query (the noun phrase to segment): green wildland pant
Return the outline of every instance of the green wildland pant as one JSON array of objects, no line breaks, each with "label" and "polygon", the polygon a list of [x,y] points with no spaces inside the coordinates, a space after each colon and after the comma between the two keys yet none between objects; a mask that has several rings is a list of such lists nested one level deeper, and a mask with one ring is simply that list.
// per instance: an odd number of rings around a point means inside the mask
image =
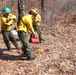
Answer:
[{"label": "green wildland pant", "polygon": [[38,33],[39,39],[40,41],[42,39],[41,30],[40,26],[38,25],[34,25],[33,27],[35,32],[36,31]]},{"label": "green wildland pant", "polygon": [[11,49],[10,44],[9,40],[10,41],[11,41],[13,45],[17,48],[18,48],[18,43],[17,45],[16,40],[12,32],[10,31],[1,31],[1,32],[3,36],[4,43],[6,44],[8,50],[10,50]]},{"label": "green wildland pant", "polygon": [[23,45],[22,52],[23,50],[24,55],[29,56],[31,55],[29,44],[28,37],[26,33],[27,32],[22,31],[18,31],[18,34],[19,38],[21,41]]}]

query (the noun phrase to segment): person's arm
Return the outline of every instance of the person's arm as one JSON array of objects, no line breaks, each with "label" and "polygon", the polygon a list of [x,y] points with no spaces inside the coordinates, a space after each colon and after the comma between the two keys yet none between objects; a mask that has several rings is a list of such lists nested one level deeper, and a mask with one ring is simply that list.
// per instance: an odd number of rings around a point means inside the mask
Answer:
[{"label": "person's arm", "polygon": [[13,14],[8,15],[10,16],[10,19],[14,19],[12,20],[16,21],[16,16]]},{"label": "person's arm", "polygon": [[6,21],[9,22],[11,20],[17,21],[16,20],[16,16],[15,15],[10,13],[9,16],[8,16]]},{"label": "person's arm", "polygon": [[33,27],[32,22],[29,22],[27,28],[28,26],[28,30],[29,30],[33,33],[31,34],[35,34]]},{"label": "person's arm", "polygon": [[37,15],[34,20],[36,23],[40,23],[41,21],[41,16],[39,15]]},{"label": "person's arm", "polygon": [[2,18],[1,20],[3,24],[8,26],[13,25],[11,24],[15,21],[12,19],[7,22],[7,18]]}]

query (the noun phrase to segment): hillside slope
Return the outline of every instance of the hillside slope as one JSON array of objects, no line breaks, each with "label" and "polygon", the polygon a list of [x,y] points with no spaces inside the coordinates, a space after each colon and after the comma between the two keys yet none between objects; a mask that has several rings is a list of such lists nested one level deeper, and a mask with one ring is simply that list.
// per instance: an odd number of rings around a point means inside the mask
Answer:
[{"label": "hillside slope", "polygon": [[[31,50],[36,56],[37,54],[37,58],[34,60],[29,61],[25,60],[22,60],[18,59],[20,54],[19,55],[18,50],[13,49],[11,52],[7,51],[6,48],[5,44],[4,44],[2,39],[2,35],[0,34],[1,38],[0,36],[0,75],[76,75],[76,25],[73,23],[68,24],[66,23],[62,23],[61,21],[57,21],[56,24],[54,24],[51,28],[49,25],[47,26],[44,24],[42,24],[42,31],[43,37],[45,40],[45,42],[43,42],[40,44],[30,44],[31,48]],[[18,43],[21,48],[21,44],[19,40]],[[44,52],[39,51],[42,50],[43,48]],[[12,48],[14,48],[14,47],[11,43]]]}]

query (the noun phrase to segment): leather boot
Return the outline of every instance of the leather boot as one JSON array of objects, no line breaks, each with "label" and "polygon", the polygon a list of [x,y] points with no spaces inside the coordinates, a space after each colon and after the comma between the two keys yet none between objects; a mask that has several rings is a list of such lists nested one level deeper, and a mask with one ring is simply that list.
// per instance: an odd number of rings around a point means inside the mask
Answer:
[{"label": "leather boot", "polygon": [[38,56],[34,55],[31,55],[27,57],[27,60],[32,60],[36,58]]}]

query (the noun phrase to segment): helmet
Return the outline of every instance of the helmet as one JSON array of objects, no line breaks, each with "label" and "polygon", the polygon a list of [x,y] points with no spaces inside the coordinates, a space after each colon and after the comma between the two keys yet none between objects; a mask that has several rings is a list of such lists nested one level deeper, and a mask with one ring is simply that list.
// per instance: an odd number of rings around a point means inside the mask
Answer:
[{"label": "helmet", "polygon": [[36,17],[37,13],[36,10],[33,9],[29,11],[30,14],[34,14]]},{"label": "helmet", "polygon": [[36,8],[33,9],[37,12],[39,10]]},{"label": "helmet", "polygon": [[8,13],[12,12],[11,11],[8,7],[5,7],[3,10],[3,14]]}]

